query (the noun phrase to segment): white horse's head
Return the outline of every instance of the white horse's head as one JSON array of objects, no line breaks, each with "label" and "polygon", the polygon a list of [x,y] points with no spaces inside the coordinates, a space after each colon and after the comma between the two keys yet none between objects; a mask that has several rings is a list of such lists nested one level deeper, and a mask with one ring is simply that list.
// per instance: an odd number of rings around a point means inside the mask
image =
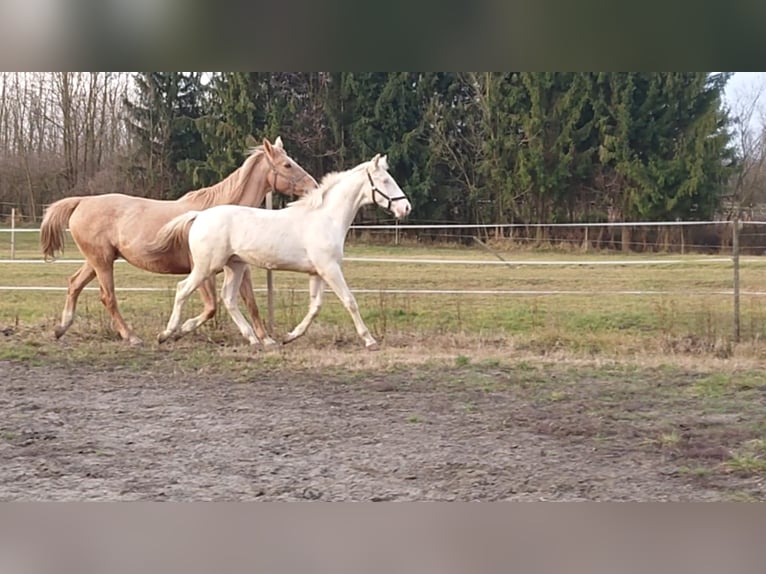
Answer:
[{"label": "white horse's head", "polygon": [[371,188],[371,195],[373,202],[390,212],[398,219],[407,216],[411,210],[411,206],[410,202],[395,180],[388,172],[389,167],[387,161],[387,156],[376,154],[369,163],[367,170],[367,175]]}]

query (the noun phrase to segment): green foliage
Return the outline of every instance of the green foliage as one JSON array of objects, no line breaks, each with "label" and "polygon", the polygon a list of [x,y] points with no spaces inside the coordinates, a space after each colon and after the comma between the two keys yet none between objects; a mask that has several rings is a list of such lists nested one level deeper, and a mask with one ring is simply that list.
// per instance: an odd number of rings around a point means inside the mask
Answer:
[{"label": "green foliage", "polygon": [[131,165],[132,178],[137,185],[146,190],[146,196],[164,199],[176,198],[190,190],[193,183],[183,169],[184,162],[204,157],[205,149],[195,121],[202,115],[205,103],[200,73],[166,72],[140,72],[133,75],[137,93],[135,100],[128,99],[125,103],[127,114],[127,125],[134,137],[135,147]]},{"label": "green foliage", "polygon": [[[346,169],[379,153],[387,153],[394,175],[413,200],[412,220],[466,223],[549,222],[621,220],[708,219],[718,211],[733,161],[727,117],[720,101],[728,75],[699,72],[650,73],[406,72],[232,72],[211,74],[204,88],[196,74],[151,72],[135,76],[141,105],[130,106],[131,121],[144,155],[162,159],[148,168],[162,181],[174,169],[200,186],[223,178],[243,160],[248,135],[257,138],[282,136],[291,155],[318,178],[329,171]],[[389,219],[380,209],[368,209],[359,214],[362,219]]]},{"label": "green foliage", "polygon": [[460,354],[462,355],[458,355],[455,359],[455,365],[459,367],[465,366],[469,365],[471,361],[470,357]]},{"label": "green foliage", "polygon": [[586,184],[589,173],[589,158],[592,152],[589,146],[588,138],[591,126],[585,114],[591,95],[587,90],[587,77],[583,74],[546,72],[548,73],[521,73],[520,77],[527,104],[520,121],[520,130],[524,137],[518,156],[517,181],[520,189],[529,190],[520,217],[525,221],[565,221],[575,219],[582,204],[577,201],[580,186]]},{"label": "green foliage", "polygon": [[251,78],[249,73],[235,72],[228,72],[213,75],[207,86],[206,112],[196,120],[196,126],[206,150],[204,159],[187,158],[180,166],[190,176],[196,187],[208,186],[224,178],[241,164],[247,151],[246,144],[248,136],[252,134],[255,112],[255,108]]},{"label": "green foliage", "polygon": [[621,220],[704,219],[711,217],[719,205],[732,160],[732,152],[726,130],[727,120],[721,107],[721,97],[728,75],[710,76],[706,73],[611,73],[597,75],[593,97],[599,134],[599,170],[602,178],[609,181],[603,203],[614,209]]}]

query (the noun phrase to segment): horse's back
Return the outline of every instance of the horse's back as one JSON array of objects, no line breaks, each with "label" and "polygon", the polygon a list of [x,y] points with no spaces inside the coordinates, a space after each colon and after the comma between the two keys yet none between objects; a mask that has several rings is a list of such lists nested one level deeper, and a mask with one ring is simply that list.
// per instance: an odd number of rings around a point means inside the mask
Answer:
[{"label": "horse's back", "polygon": [[148,228],[153,234],[169,220],[189,209],[176,202],[152,199],[116,193],[88,196],[83,199],[73,217],[78,219],[72,222],[76,227],[78,221],[85,226],[106,226],[116,228],[122,226],[128,226],[136,233]]},{"label": "horse's back", "polygon": [[270,269],[286,269],[309,272],[313,271],[313,266],[308,259],[299,224],[293,221],[296,214],[292,208],[273,210],[234,205],[220,205],[202,211],[198,214],[189,231],[189,245],[195,262],[205,261],[211,269],[220,268],[230,257],[235,256],[255,266]]},{"label": "horse's back", "polygon": [[275,230],[275,225],[281,225],[287,221],[286,215],[287,209],[272,210],[229,204],[225,204],[208,208],[200,212],[192,226],[199,228],[209,228],[217,230],[224,234],[232,232],[236,233],[244,229],[249,229],[254,232],[258,233],[262,230],[269,233]]},{"label": "horse's back", "polygon": [[156,200],[121,194],[114,193],[85,197],[69,220],[69,227],[72,235],[81,250],[99,253],[104,257],[116,257],[121,256],[137,267],[157,272],[183,272],[188,266],[188,256],[164,255],[158,259],[147,254],[146,248],[156,236],[162,226],[188,209],[176,202]]}]

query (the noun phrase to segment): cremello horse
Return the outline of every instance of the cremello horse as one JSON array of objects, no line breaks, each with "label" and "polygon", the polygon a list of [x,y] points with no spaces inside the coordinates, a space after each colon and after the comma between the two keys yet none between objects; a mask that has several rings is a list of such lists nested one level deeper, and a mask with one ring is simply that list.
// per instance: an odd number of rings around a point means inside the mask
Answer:
[{"label": "cremello horse", "polygon": [[[259,206],[270,189],[299,196],[317,187],[316,180],[284,152],[282,140],[278,137],[273,145],[265,138],[262,146],[258,146],[236,171],[215,185],[190,192],[175,201],[163,201],[118,194],[72,197],[56,201],[47,210],[41,226],[41,245],[43,253],[49,258],[64,249],[64,230],[67,225],[86,262],[70,277],[67,298],[60,325],[55,329],[56,338],[61,337],[72,324],[78,298],[83,288],[97,276],[100,284],[101,298],[122,338],[133,344],[141,342],[126,323],[119,311],[114,289],[113,264],[119,256],[138,268],[163,274],[187,274],[191,268],[187,245],[178,245],[150,252],[147,247],[162,226],[173,218],[185,212],[222,204]],[[250,274],[248,269],[243,279],[240,291],[259,334],[267,336],[254,299]],[[197,319],[200,324],[214,315],[216,308],[214,277],[199,284],[205,309]]]},{"label": "cremello horse", "polygon": [[[398,218],[406,216],[411,210],[410,202],[389,173],[386,157],[378,155],[348,171],[326,174],[318,188],[279,211],[232,206],[219,206],[200,212],[191,212],[176,217],[160,230],[154,249],[166,250],[179,241],[187,240],[194,264],[191,274],[178,284],[173,310],[166,329],[158,338],[160,342],[179,336],[196,328],[194,319],[185,322],[178,334],[183,303],[195,289],[217,271],[224,269],[224,278],[221,295],[226,308],[243,335],[254,345],[259,340],[237,307],[236,294],[249,263],[262,268],[302,272],[310,274],[310,302],[308,314],[285,338],[284,344],[303,335],[321,307],[325,282],[334,291],[352,317],[357,332],[369,350],[376,350],[378,345],[361,318],[356,301],[347,285],[341,269],[345,238],[349,227],[361,206],[374,203],[390,211]],[[265,347],[274,342],[270,338],[262,342]]]}]

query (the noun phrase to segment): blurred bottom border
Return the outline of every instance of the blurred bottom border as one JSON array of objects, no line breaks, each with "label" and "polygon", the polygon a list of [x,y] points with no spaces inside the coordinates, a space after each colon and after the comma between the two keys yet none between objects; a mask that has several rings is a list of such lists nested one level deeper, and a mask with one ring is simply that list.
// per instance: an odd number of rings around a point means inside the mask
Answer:
[{"label": "blurred bottom border", "polygon": [[0,574],[179,572],[352,573],[402,572],[435,573],[504,572],[632,573],[657,572],[762,572],[766,514],[761,505],[729,503],[520,503],[477,504],[471,503],[299,503],[247,504],[225,503],[163,504],[140,503],[5,504],[0,512]]}]

